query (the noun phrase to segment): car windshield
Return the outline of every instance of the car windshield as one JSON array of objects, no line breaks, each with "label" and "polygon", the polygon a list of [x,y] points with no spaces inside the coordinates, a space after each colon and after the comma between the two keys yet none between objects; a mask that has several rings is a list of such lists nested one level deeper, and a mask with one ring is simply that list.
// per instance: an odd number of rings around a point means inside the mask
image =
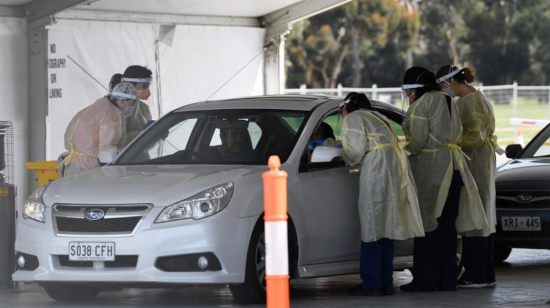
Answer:
[{"label": "car windshield", "polygon": [[544,129],[543,129],[539,135],[530,143],[527,149],[528,155],[532,153],[532,157],[550,157],[550,124]]},{"label": "car windshield", "polygon": [[172,164],[238,164],[253,165],[266,164],[270,155],[278,155],[283,163],[287,159],[293,149],[306,118],[307,114],[299,111],[269,110],[244,110],[214,110],[187,112],[177,112],[166,116],[139,137],[117,160],[113,165],[149,165]]}]

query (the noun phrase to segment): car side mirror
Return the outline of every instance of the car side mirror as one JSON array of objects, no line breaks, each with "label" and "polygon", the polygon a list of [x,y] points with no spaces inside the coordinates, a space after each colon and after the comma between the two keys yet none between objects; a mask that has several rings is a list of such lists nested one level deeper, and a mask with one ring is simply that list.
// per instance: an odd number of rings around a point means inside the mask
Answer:
[{"label": "car side mirror", "polygon": [[322,146],[317,146],[314,150],[312,154],[311,161],[311,163],[327,163],[335,161],[340,161],[342,158],[343,154],[343,150],[339,148],[334,147]]},{"label": "car side mirror", "polygon": [[523,149],[522,145],[518,144],[511,144],[506,147],[505,152],[507,157],[512,159],[518,156],[519,154]]}]

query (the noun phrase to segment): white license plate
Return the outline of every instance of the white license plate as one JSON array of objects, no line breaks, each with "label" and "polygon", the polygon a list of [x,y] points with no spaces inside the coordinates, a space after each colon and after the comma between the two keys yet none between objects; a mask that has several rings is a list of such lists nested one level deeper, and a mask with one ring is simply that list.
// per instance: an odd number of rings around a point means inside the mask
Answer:
[{"label": "white license plate", "polygon": [[501,216],[502,230],[505,231],[541,231],[541,224],[540,217],[533,216],[529,217],[521,216]]},{"label": "white license plate", "polygon": [[115,261],[115,243],[109,242],[69,242],[69,260],[74,261]]}]

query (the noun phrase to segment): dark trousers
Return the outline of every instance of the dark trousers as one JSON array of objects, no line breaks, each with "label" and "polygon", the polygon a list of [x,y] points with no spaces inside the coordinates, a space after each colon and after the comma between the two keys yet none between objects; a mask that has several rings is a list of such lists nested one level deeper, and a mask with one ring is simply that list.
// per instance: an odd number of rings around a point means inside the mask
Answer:
[{"label": "dark trousers", "polygon": [[463,245],[462,254],[465,271],[461,277],[463,280],[479,284],[487,283],[496,281],[494,261],[494,249],[493,236],[491,235],[487,237],[462,237],[462,241]]},{"label": "dark trousers", "polygon": [[360,268],[360,276],[363,281],[362,283],[364,288],[375,290],[379,290],[383,288],[383,286],[393,282],[393,268],[394,246],[393,240],[384,238],[374,242],[362,242],[361,245]]},{"label": "dark trousers", "polygon": [[458,208],[460,192],[463,185],[461,182],[453,182],[450,187],[448,196],[441,215],[438,219],[438,226],[436,230],[426,233],[424,237],[418,237],[414,239],[414,243],[413,284],[420,287],[448,289],[456,287],[457,271],[457,233],[455,224],[458,214]]}]

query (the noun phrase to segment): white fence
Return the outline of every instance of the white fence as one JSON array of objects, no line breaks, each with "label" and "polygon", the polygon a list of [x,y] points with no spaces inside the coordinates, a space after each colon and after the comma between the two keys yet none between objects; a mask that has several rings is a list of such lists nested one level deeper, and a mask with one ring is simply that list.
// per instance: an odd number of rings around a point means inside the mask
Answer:
[{"label": "white fence", "polygon": [[[550,86],[520,86],[516,83],[508,85],[485,86],[481,84],[477,87],[485,96],[488,100],[493,102],[497,105],[511,105],[512,109],[512,117],[516,118],[521,115],[520,105],[520,101],[524,101],[529,102],[531,109],[533,104],[540,105],[536,109],[540,111],[546,106],[545,114],[537,114],[541,117],[550,119]],[[319,94],[335,96],[344,96],[351,92],[357,92],[364,93],[372,99],[389,103],[400,106],[402,102],[402,92],[400,88],[378,88],[375,84],[370,88],[347,88],[339,84],[337,88],[331,89],[308,89],[304,84],[298,89],[285,89],[285,94]],[[405,104],[405,108],[409,105]]]}]

